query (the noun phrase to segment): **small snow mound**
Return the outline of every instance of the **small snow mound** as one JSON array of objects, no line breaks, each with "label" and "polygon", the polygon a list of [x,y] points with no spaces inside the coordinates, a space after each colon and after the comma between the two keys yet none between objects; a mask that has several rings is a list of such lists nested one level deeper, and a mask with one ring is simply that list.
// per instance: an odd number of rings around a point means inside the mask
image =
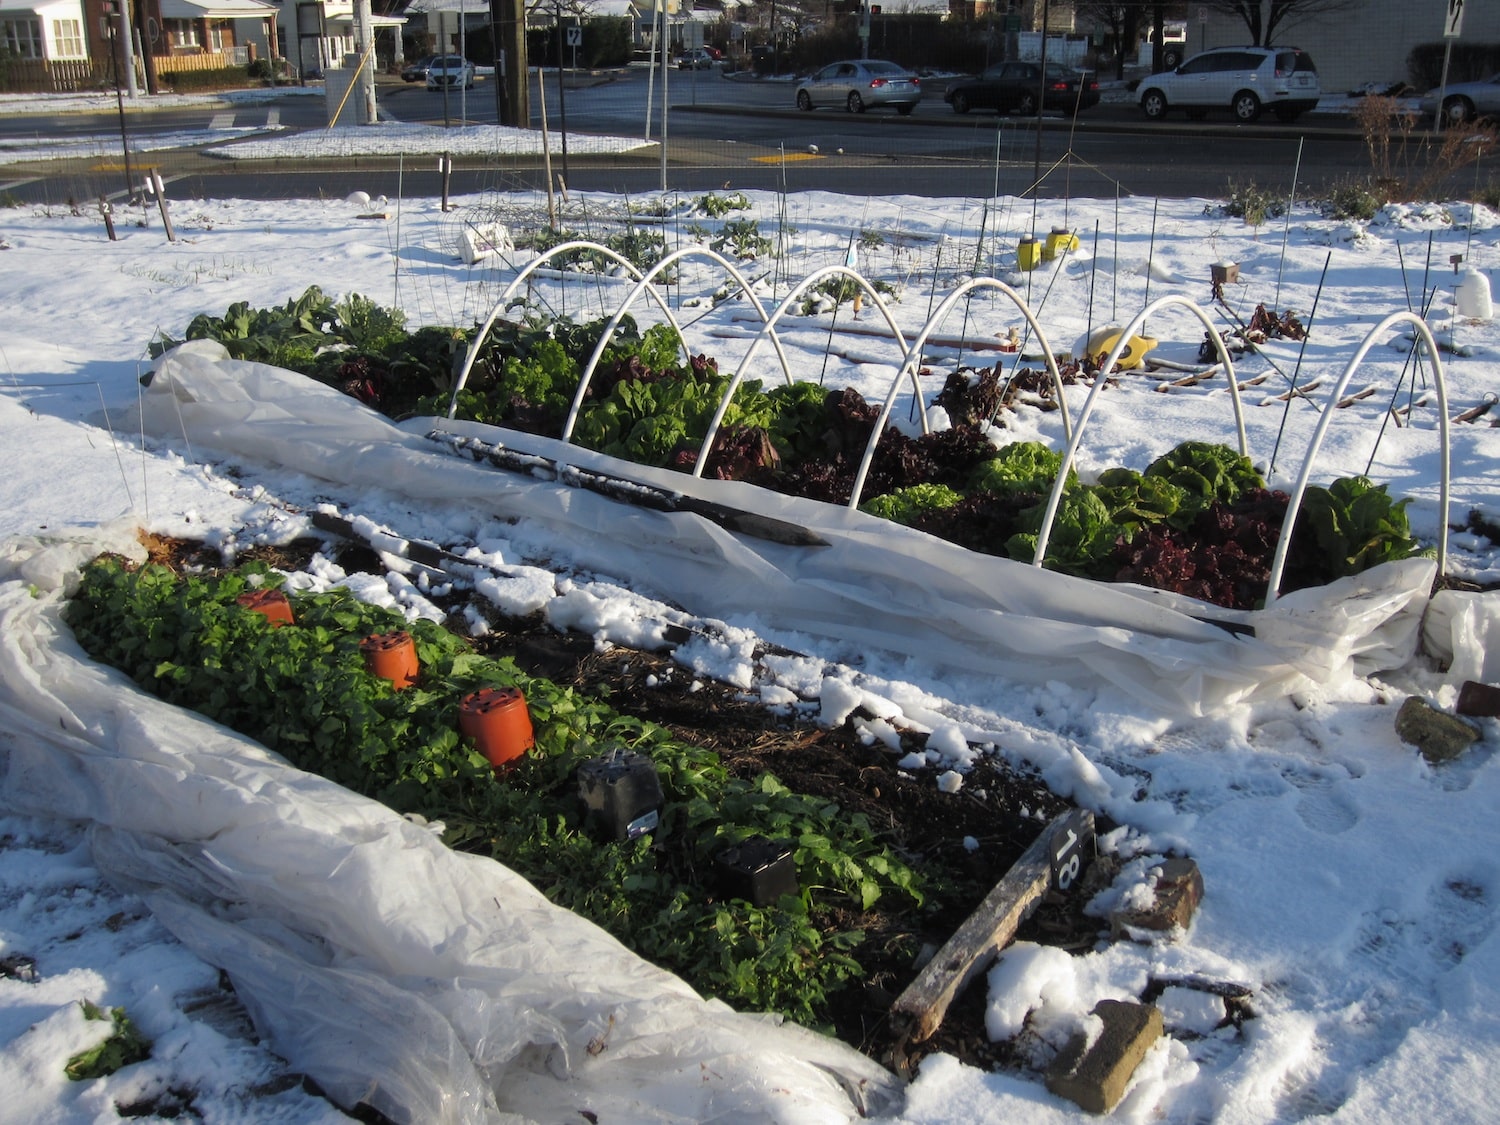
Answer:
[{"label": "small snow mound", "polygon": [[985,1019],[987,1033],[992,1041],[1008,1040],[1019,1034],[1032,1011],[1050,1007],[1056,1015],[1072,1011],[1078,1005],[1078,986],[1072,957],[1063,950],[1027,942],[1016,942],[988,974],[989,999]]}]

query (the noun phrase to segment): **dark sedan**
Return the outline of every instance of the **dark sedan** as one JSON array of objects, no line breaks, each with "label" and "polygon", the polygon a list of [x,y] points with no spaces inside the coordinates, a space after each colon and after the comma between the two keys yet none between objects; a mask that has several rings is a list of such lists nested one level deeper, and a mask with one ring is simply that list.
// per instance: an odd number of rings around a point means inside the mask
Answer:
[{"label": "dark sedan", "polygon": [[428,71],[436,56],[428,55],[420,58],[404,67],[400,75],[404,82],[420,82],[425,81]]},{"label": "dark sedan", "polygon": [[1018,112],[1026,116],[1035,116],[1040,93],[1043,108],[1061,111],[1070,115],[1096,105],[1100,98],[1099,84],[1092,74],[1069,70],[1061,66],[1047,65],[1045,84],[1041,80],[1041,64],[1034,62],[1005,62],[990,66],[979,78],[950,84],[943,97],[957,113],[966,113],[973,109],[993,109],[1000,113]]}]

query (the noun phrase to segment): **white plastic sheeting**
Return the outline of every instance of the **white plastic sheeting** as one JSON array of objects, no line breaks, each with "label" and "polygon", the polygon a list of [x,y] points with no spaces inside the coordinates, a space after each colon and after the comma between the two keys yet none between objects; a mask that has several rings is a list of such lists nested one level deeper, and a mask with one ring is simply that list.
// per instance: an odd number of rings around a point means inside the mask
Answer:
[{"label": "white plastic sheeting", "polygon": [[77,564],[103,550],[131,551],[129,534],[64,542],[10,541],[0,550],[0,805],[22,813],[90,822],[93,859],[110,880],[141,895],[161,922],[203,959],[225,970],[268,1044],[347,1108],[365,1103],[399,1122],[431,1124],[579,1120],[586,1109],[602,1121],[835,1123],[899,1108],[901,1084],[875,1063],[837,1041],[701,999],[679,979],[639,959],[596,926],[551,905],[523,879],[495,862],[449,851],[429,830],[317,776],[301,772],[252,741],[141,693],[123,675],[86,660],[60,619],[60,594]]},{"label": "white plastic sheeting", "polygon": [[[161,358],[141,408],[148,433],[181,437],[252,463],[267,462],[359,488],[397,489],[413,499],[462,504],[558,532],[576,564],[619,577],[701,616],[837,639],[853,648],[914,655],[972,673],[991,673],[1034,682],[1052,679],[1113,684],[1168,716],[1211,714],[1239,700],[1277,696],[1350,673],[1399,667],[1413,655],[1435,566],[1423,558],[1388,564],[1319,589],[1290,593],[1266,611],[1234,611],[1139,586],[1103,585],[976,553],[864,514],[732,482],[707,481],[619,461],[575,446],[493,427],[442,419],[418,419],[399,427],[344,395],[291,372],[228,359],[220,344],[195,340]],[[827,547],[793,546],[735,534],[701,516],[626,505],[563,483],[506,472],[456,458],[422,436],[433,427],[803,526],[825,539]]]}]

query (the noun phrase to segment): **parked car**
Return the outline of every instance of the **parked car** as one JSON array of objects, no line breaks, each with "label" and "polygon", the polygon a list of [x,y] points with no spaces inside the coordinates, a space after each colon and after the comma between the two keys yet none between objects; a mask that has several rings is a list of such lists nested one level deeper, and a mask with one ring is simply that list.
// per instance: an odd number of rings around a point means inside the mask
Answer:
[{"label": "parked car", "polygon": [[472,88],[475,80],[475,65],[459,56],[435,56],[426,74],[426,89],[436,90],[448,87]]},{"label": "parked car", "polygon": [[711,49],[704,47],[688,49],[677,60],[677,67],[682,70],[705,69],[711,68],[716,60],[716,55]]},{"label": "parked car", "polygon": [[976,79],[951,83],[943,96],[956,113],[964,114],[973,109],[994,109],[1001,114],[1016,111],[1029,117],[1036,114],[1040,86],[1042,107],[1072,114],[1095,105],[1100,101],[1099,84],[1093,75],[1050,64],[1046,68],[1046,82],[1041,82],[1041,64],[1036,62],[1003,62],[989,67]]},{"label": "parked car", "polygon": [[862,113],[870,107],[891,106],[901,115],[909,115],[920,100],[921,90],[918,76],[895,63],[883,60],[864,59],[835,62],[826,66],[799,82],[796,92],[796,106],[805,111],[820,106],[842,106],[850,113]]},{"label": "parked car", "polygon": [[[1486,79],[1452,84],[1441,91],[1442,101],[1439,123],[1445,125],[1457,125],[1484,117],[1500,115],[1500,74]],[[1421,106],[1424,114],[1437,114],[1440,91],[1435,89],[1423,96]]]},{"label": "parked car", "polygon": [[1242,123],[1255,122],[1264,108],[1270,108],[1279,121],[1289,122],[1316,106],[1322,91],[1313,58],[1296,47],[1220,47],[1192,56],[1177,69],[1146,77],[1138,86],[1139,104],[1147,118],[1159,119],[1171,109],[1184,109],[1190,119],[1201,119],[1214,109],[1228,109]]},{"label": "parked car", "polygon": [[402,80],[409,83],[414,82],[424,81],[435,56],[429,55],[422,57],[407,65],[400,73]]}]

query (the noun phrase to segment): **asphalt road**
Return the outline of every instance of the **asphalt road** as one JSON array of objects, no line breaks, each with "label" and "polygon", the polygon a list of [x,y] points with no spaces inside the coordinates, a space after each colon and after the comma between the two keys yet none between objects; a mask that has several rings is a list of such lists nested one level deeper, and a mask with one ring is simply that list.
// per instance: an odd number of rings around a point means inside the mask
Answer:
[{"label": "asphalt road", "polygon": [[[855,116],[838,110],[795,111],[792,83],[731,80],[714,71],[672,72],[667,76],[667,187],[685,192],[726,187],[968,197],[1035,192],[1043,198],[1141,196],[1224,198],[1230,185],[1249,184],[1278,193],[1297,187],[1308,196],[1369,173],[1367,146],[1347,115],[1311,113],[1289,126],[1269,116],[1247,127],[1229,120],[1147,122],[1133,104],[1100,104],[1073,120],[1048,114],[1040,122],[985,112],[958,116],[941,100],[941,83],[933,83],[917,112],[906,118],[882,109]],[[251,162],[205,157],[190,147],[151,154],[177,197],[282,198],[342,194],[357,188],[394,197],[398,189],[396,159]],[[548,127],[574,134],[662,137],[660,84],[640,69],[605,75],[570,75],[560,100],[555,71],[544,74]],[[324,99],[303,94],[266,105],[128,112],[131,135],[278,124],[288,129],[322,129],[327,122]],[[463,97],[390,81],[379,88],[381,113],[399,120],[460,127],[496,121],[494,85],[483,79]],[[659,191],[663,179],[659,149],[603,158],[572,153],[553,167],[576,190]],[[4,189],[23,202],[50,202],[97,193],[101,161],[48,161],[0,168]],[[456,194],[505,186],[542,186],[541,158],[457,161],[450,189]],[[120,128],[116,114],[0,117],[0,138],[111,134]],[[442,186],[435,170],[405,168],[399,186],[407,195],[438,194]],[[542,109],[533,87],[532,123],[540,127]],[[654,111],[647,123],[648,94]]]}]

